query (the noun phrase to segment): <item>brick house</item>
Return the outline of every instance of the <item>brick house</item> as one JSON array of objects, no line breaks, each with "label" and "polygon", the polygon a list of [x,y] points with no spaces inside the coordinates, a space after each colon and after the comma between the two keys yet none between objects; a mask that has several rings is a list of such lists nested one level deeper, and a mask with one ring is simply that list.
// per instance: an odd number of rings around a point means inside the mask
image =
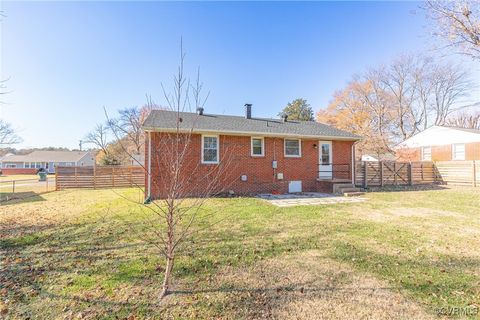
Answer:
[{"label": "brick house", "polygon": [[352,183],[354,163],[354,143],[359,140],[358,136],[321,123],[291,120],[286,117],[279,119],[271,119],[255,118],[251,116],[251,105],[245,105],[245,116],[234,116],[206,114],[200,108],[196,113],[153,110],[143,124],[146,135],[145,161],[146,175],[146,196],[153,198],[161,198],[165,193],[162,182],[168,178],[161,173],[169,161],[164,158],[165,144],[172,132],[190,132],[187,155],[189,165],[180,173],[186,177],[185,184],[190,186],[189,195],[201,194],[202,186],[201,177],[207,175],[229,157],[230,161],[229,168],[221,174],[226,176],[218,192],[232,192],[242,195],[264,193],[277,193],[317,191],[332,192],[333,184],[337,182],[345,182]]},{"label": "brick house", "polygon": [[395,149],[398,159],[404,161],[437,161],[480,160],[480,130],[454,127],[440,126],[433,126],[415,135],[398,145]]}]

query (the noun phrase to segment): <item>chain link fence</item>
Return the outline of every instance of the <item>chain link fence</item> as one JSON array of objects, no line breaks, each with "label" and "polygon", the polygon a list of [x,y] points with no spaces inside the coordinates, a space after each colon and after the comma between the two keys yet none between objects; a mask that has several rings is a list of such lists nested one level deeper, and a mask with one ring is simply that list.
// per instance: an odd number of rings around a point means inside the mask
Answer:
[{"label": "chain link fence", "polygon": [[32,178],[24,179],[20,178],[16,179],[11,179],[11,181],[8,176],[0,179],[0,202],[3,203],[15,199],[21,199],[31,197],[37,197],[41,194],[47,192],[55,190],[55,176],[47,176],[46,181],[41,181],[37,178]]}]

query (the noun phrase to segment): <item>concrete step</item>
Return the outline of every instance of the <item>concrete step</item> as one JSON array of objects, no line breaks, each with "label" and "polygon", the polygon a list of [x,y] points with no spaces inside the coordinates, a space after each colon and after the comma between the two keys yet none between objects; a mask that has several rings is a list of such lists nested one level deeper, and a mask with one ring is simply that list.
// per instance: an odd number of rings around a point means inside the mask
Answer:
[{"label": "concrete step", "polygon": [[364,192],[358,191],[356,192],[348,192],[344,193],[344,196],[347,197],[360,196],[365,194]]},{"label": "concrete step", "polygon": [[362,190],[359,188],[353,187],[349,187],[347,188],[343,188],[339,189],[339,193],[345,194],[344,193],[356,192],[360,192]]},{"label": "concrete step", "polygon": [[340,190],[338,189],[347,188],[354,188],[355,186],[351,183],[337,183],[333,184],[333,193],[339,193]]}]

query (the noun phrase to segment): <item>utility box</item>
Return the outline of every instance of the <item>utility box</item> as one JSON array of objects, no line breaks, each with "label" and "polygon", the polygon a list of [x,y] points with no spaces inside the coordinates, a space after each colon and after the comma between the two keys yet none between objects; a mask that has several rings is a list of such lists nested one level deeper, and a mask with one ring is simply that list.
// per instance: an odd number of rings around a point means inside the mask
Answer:
[{"label": "utility box", "polygon": [[241,181],[247,181],[247,175],[241,175]]},{"label": "utility box", "polygon": [[284,178],[283,173],[277,173],[277,179],[279,180],[283,180]]},{"label": "utility box", "polygon": [[277,166],[277,161],[275,160],[273,161],[272,162],[272,167],[273,169],[277,169],[278,165]]}]

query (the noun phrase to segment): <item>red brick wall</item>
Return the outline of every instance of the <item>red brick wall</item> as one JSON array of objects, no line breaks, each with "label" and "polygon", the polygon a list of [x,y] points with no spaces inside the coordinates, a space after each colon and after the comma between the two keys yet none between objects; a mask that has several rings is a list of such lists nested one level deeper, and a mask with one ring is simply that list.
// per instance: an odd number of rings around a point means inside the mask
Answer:
[{"label": "red brick wall", "polygon": [[[432,156],[432,161],[452,161],[452,145],[443,145],[439,146],[431,146]],[[397,151],[397,156],[400,161],[421,161],[421,148],[411,148]],[[465,144],[465,160],[480,160],[480,142],[470,143]]]},{"label": "red brick wall", "polygon": [[2,171],[2,175],[7,175],[28,174],[36,174],[38,169],[32,168],[3,168],[1,169],[0,170]]},{"label": "red brick wall", "polygon": [[[302,191],[317,191],[318,164],[319,160],[318,140],[301,139],[301,158],[284,157],[284,138],[278,138],[266,137],[264,141],[264,157],[251,157],[251,136],[230,136],[220,135],[220,164],[201,164],[201,135],[192,135],[182,172],[183,189],[188,190],[186,193],[193,195],[201,193],[211,180],[207,176],[218,170],[223,172],[216,176],[221,176],[217,191],[224,192],[232,190],[237,194],[252,194],[278,192],[283,193],[288,192],[288,181],[302,180]],[[165,157],[165,145],[162,141],[168,140],[168,134],[152,133],[152,194],[153,198],[163,197],[167,191],[164,186],[169,184],[162,183],[170,178],[169,171],[166,165],[170,160]],[[334,164],[340,164],[351,163],[351,147],[353,142],[333,141],[332,146]],[[276,173],[283,173],[283,180],[277,180]],[[272,169],[272,162],[275,158],[277,162],[277,169]],[[247,175],[247,181],[241,181],[241,175]],[[148,161],[148,147],[146,150],[146,161]],[[346,172],[347,177],[351,178],[351,172]]]}]

